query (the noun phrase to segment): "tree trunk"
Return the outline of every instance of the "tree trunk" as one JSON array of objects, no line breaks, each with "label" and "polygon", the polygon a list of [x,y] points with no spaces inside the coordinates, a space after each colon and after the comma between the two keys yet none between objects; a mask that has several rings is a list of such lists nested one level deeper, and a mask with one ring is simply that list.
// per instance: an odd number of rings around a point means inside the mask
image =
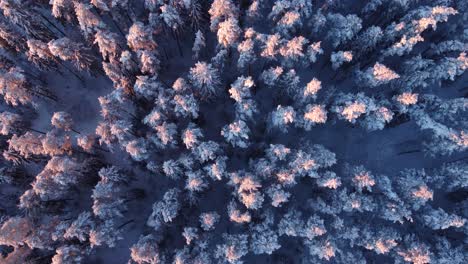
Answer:
[{"label": "tree trunk", "polygon": [[64,32],[53,23],[44,15],[42,14],[39,15],[46,21],[59,32],[65,37],[68,36],[64,33],[66,32]]},{"label": "tree trunk", "polygon": [[98,150],[104,151],[105,152],[110,153],[110,151],[103,148],[99,146],[94,146],[92,147]]},{"label": "tree trunk", "polygon": [[174,37],[176,40],[176,41],[178,48],[180,56],[183,57],[183,53],[180,43],[179,37],[177,33],[178,32],[173,32]]},{"label": "tree trunk", "polygon": [[114,19],[112,15],[110,14],[108,14],[109,18],[117,29],[123,38],[125,39],[126,37],[123,31],[118,24]]},{"label": "tree trunk", "polygon": [[397,153],[398,156],[401,155],[414,153],[421,152],[421,151],[420,149],[417,149],[413,150],[405,151]]},{"label": "tree trunk", "polygon": [[25,128],[28,130],[38,133],[45,135],[47,133],[31,128]]},{"label": "tree trunk", "polygon": [[80,135],[81,135],[81,133],[73,128],[71,128],[71,132],[72,131]]},{"label": "tree trunk", "polygon": [[125,222],[119,226],[118,225],[117,229],[121,229],[122,228],[128,224],[129,224],[135,221],[136,220],[133,219],[129,220]]}]

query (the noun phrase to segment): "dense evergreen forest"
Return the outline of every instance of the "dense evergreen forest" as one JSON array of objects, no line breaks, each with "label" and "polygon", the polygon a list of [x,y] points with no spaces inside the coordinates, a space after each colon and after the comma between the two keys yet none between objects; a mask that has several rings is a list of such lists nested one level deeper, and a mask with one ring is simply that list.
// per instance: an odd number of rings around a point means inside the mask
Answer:
[{"label": "dense evergreen forest", "polygon": [[0,264],[101,264],[319,263],[361,263],[468,264],[468,74],[468,0],[0,0],[0,151]]}]

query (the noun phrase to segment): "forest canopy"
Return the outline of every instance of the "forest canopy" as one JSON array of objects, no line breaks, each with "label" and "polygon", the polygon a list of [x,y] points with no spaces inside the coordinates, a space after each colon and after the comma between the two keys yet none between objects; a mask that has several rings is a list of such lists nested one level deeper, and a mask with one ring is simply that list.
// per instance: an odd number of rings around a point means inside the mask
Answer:
[{"label": "forest canopy", "polygon": [[0,0],[0,150],[0,263],[42,264],[115,263],[141,264],[276,263],[434,263],[464,264],[468,258],[468,74],[468,0],[27,0]]}]

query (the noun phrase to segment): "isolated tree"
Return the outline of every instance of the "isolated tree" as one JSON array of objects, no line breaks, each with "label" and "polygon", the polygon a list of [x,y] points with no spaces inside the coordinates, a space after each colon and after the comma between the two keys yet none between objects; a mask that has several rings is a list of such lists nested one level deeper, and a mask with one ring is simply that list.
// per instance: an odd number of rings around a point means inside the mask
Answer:
[{"label": "isolated tree", "polygon": [[189,95],[175,95],[173,101],[175,105],[174,110],[176,114],[177,115],[182,117],[197,118],[198,116],[199,108],[198,103],[192,94],[187,94]]},{"label": "isolated tree", "polygon": [[217,32],[218,43],[225,47],[225,48],[229,47],[234,46],[236,45],[239,39],[241,31],[240,26],[239,28],[237,19],[231,17],[225,21],[220,23]]},{"label": "isolated tree", "polygon": [[69,22],[71,22],[72,21],[74,17],[72,15],[74,12],[73,0],[52,0],[48,3],[51,5],[52,14],[55,18],[60,19],[64,19]]},{"label": "isolated tree", "polygon": [[25,245],[26,237],[31,233],[33,228],[33,224],[30,219],[25,217],[13,216],[15,217],[10,217],[6,219],[2,223],[0,230],[0,244],[5,245],[12,246],[16,248]]},{"label": "isolated tree", "polygon": [[18,30],[14,28],[12,24],[7,21],[3,19],[4,20],[0,20],[0,46],[5,49],[14,51],[19,52],[26,50],[26,46],[25,44],[26,38]]},{"label": "isolated tree", "polygon": [[121,231],[116,227],[114,221],[108,220],[102,223],[90,232],[90,238],[89,240],[91,248],[99,246],[107,246],[111,248],[114,248],[119,240],[123,239]]},{"label": "isolated tree", "polygon": [[372,88],[388,83],[393,80],[397,79],[401,76],[384,65],[377,62],[374,66],[373,68],[370,68],[363,72],[358,72],[358,79],[359,83],[361,83]]},{"label": "isolated tree", "polygon": [[400,172],[400,176],[401,175],[396,183],[402,199],[406,201],[414,210],[418,210],[428,202],[434,198],[434,191],[428,186],[426,174],[424,170],[407,169]]},{"label": "isolated tree", "polygon": [[311,43],[307,49],[307,51],[306,55],[308,59],[311,64],[316,62],[317,60],[317,55],[320,55],[324,53],[323,49],[321,47],[321,41]]},{"label": "isolated tree", "polygon": [[401,248],[397,250],[397,255],[401,257],[404,261],[409,262],[416,264],[423,264],[430,263],[432,258],[432,254],[429,249],[427,245],[414,240],[414,238],[406,237],[405,242]]},{"label": "isolated tree", "polygon": [[372,110],[376,108],[375,103],[373,99],[366,96],[362,93],[355,94],[357,95],[349,94],[344,94],[338,95],[334,105],[331,109],[333,112],[337,113],[339,118],[347,120],[348,122],[355,123],[358,118]]},{"label": "isolated tree", "polygon": [[[311,145],[305,145],[301,150],[309,155],[310,155],[315,164],[314,167],[317,168],[327,168],[332,166],[337,163],[336,154],[331,151],[323,146],[318,144],[313,144]],[[310,161],[306,160],[305,161],[305,165],[310,165]],[[309,175],[310,177],[314,176],[315,179],[315,172],[313,175]]]},{"label": "isolated tree", "polygon": [[194,227],[185,227],[183,232],[182,235],[185,239],[185,243],[188,245],[192,244],[192,242],[199,238],[199,229]]},{"label": "isolated tree", "polygon": [[117,7],[118,6],[126,7],[124,6],[129,3],[126,1],[128,0],[91,0],[90,2],[97,8],[103,11],[107,11],[108,12]]},{"label": "isolated tree", "polygon": [[286,147],[285,145],[279,144],[270,144],[268,148],[265,151],[266,157],[273,162],[284,161],[285,161],[287,157],[289,157],[292,152],[291,148]]},{"label": "isolated tree", "polygon": [[329,13],[326,17],[329,28],[328,35],[327,33],[327,38],[331,40],[333,46],[336,47],[343,43],[344,43],[352,39],[361,30],[362,26],[362,21],[357,15],[351,14],[346,16],[336,13]]},{"label": "isolated tree", "polygon": [[239,224],[243,224],[251,222],[252,217],[251,216],[249,212],[249,211],[242,212],[238,209],[235,201],[231,201],[228,205],[227,208],[230,221]]},{"label": "isolated tree", "polygon": [[204,97],[210,97],[218,93],[218,89],[221,83],[219,74],[217,69],[212,66],[212,65],[205,62],[197,62],[194,67],[190,69],[189,79],[196,90],[194,91]]},{"label": "isolated tree", "polygon": [[276,231],[272,229],[272,227],[274,222],[274,218],[271,212],[265,214],[264,219],[260,224],[251,225],[251,239],[250,248],[254,254],[266,254],[270,255],[281,247],[278,240],[279,237]]},{"label": "isolated tree", "polygon": [[239,201],[248,209],[258,210],[262,207],[264,200],[264,196],[259,189],[262,187],[259,181],[253,176],[248,174],[244,175],[241,171],[240,173],[231,173],[231,184],[234,185]]},{"label": "isolated tree", "polygon": [[151,76],[157,75],[158,71],[160,67],[160,61],[156,53],[151,51],[143,50],[144,51],[140,51],[137,53],[139,58],[140,65],[140,69],[143,74],[153,75]]},{"label": "isolated tree", "polygon": [[317,94],[322,88],[321,81],[315,78],[314,77],[310,82],[308,82],[306,86],[301,90],[303,91],[298,91],[296,95],[295,94],[295,99],[302,102],[306,102],[311,100],[312,99],[316,99],[317,95]]},{"label": "isolated tree", "polygon": [[82,70],[89,71],[93,63],[94,58],[92,56],[89,52],[89,49],[87,48],[81,43],[73,41],[68,38],[64,37],[59,39],[53,40],[48,43],[49,49],[52,54],[57,57],[65,61],[69,61],[75,65],[78,69]]},{"label": "isolated tree", "polygon": [[433,230],[446,229],[452,227],[459,228],[465,225],[466,219],[459,216],[453,214],[449,214],[440,208],[435,209],[430,208],[427,213],[423,215],[423,222]]},{"label": "isolated tree", "polygon": [[52,259],[52,264],[63,264],[67,263],[76,264],[82,263],[83,259],[84,259],[83,250],[79,246],[73,245],[65,245],[56,249],[56,252]]},{"label": "isolated tree", "polygon": [[394,23],[387,28],[386,31],[387,38],[393,41],[399,37],[399,41],[394,42],[393,45],[382,52],[386,56],[396,55],[401,56],[410,52],[417,43],[424,41],[424,39],[420,34],[430,27],[436,30],[437,23],[447,21],[449,16],[457,14],[459,12],[452,7],[442,6],[436,6],[432,7],[426,6],[422,6],[409,13],[402,19],[403,21],[397,24]]},{"label": "isolated tree", "polygon": [[92,214],[89,212],[84,212],[79,214],[75,220],[68,226],[63,236],[66,239],[75,239],[75,238],[82,242],[86,242],[89,238],[90,231],[94,228],[95,224],[95,223],[92,218]]},{"label": "isolated tree", "polygon": [[355,185],[356,189],[360,192],[364,189],[367,189],[368,191],[372,191],[372,188],[376,183],[373,175],[362,166],[358,166],[353,168],[351,172],[352,176],[352,181],[353,185]]},{"label": "isolated tree", "polygon": [[465,188],[468,184],[466,180],[468,176],[467,172],[468,170],[468,165],[462,161],[458,161],[456,162],[444,163],[443,165],[432,173],[431,178],[435,185],[439,188],[447,188],[448,191],[454,191],[460,188]]},{"label": "isolated tree", "polygon": [[239,260],[248,253],[248,245],[247,241],[248,237],[247,235],[235,235],[223,234],[224,242],[223,244],[217,245],[215,252],[215,257],[219,259],[223,263],[233,263],[231,264],[239,263],[243,263]]},{"label": "isolated tree", "polygon": [[92,12],[92,5],[78,2],[73,2],[76,17],[79,23],[81,31],[87,40],[91,40],[92,36],[99,30],[97,29],[103,29],[105,26],[104,22],[100,20],[98,16]]},{"label": "isolated tree", "polygon": [[204,176],[203,176],[201,171],[197,171],[193,172],[187,172],[186,174],[187,178],[186,180],[185,189],[188,190],[191,197],[195,197],[195,194],[198,193],[202,192],[207,189],[208,185],[206,181]]},{"label": "isolated tree", "polygon": [[103,59],[106,60],[116,59],[119,54],[121,50],[117,34],[112,32],[108,30],[98,30],[95,35],[94,43],[98,45],[99,49],[100,52]]},{"label": "isolated tree", "polygon": [[263,44],[262,50],[260,54],[261,56],[271,60],[274,60],[279,52],[280,48],[284,41],[279,34],[275,34],[273,35],[269,35],[265,38],[263,40],[264,46]]},{"label": "isolated tree", "polygon": [[109,125],[110,132],[112,136],[118,140],[118,142],[124,144],[122,145],[126,145],[129,141],[133,139],[134,135],[132,133],[132,125],[130,121],[123,119],[114,122]]},{"label": "isolated tree", "polygon": [[87,152],[91,152],[93,151],[93,147],[95,147],[96,143],[97,136],[94,134],[89,134],[85,135],[79,135],[77,138],[77,145]]},{"label": "isolated tree", "polygon": [[186,129],[182,132],[182,140],[185,145],[187,149],[191,149],[197,146],[200,142],[200,141],[203,137],[203,135],[201,129],[199,128],[194,124],[190,122]]},{"label": "isolated tree", "polygon": [[166,176],[172,179],[178,179],[183,175],[183,171],[182,167],[177,160],[166,160],[168,161],[164,161],[162,166],[162,170]]},{"label": "isolated tree", "polygon": [[51,122],[54,127],[62,129],[66,131],[69,131],[73,129],[73,120],[70,114],[66,112],[60,111],[62,112],[55,112],[52,117],[51,120]]},{"label": "isolated tree", "polygon": [[142,50],[146,50],[151,51],[156,49],[158,45],[153,39],[151,29],[147,26],[140,22],[135,22],[129,29],[127,36],[127,43],[130,48],[134,51]]},{"label": "isolated tree", "polygon": [[227,157],[223,156],[221,156],[217,158],[216,159],[213,163],[209,164],[204,167],[205,172],[213,179],[216,180],[220,180],[225,177],[227,173],[226,168],[226,163]]},{"label": "isolated tree", "polygon": [[141,235],[137,243],[133,245],[130,249],[131,253],[131,260],[139,264],[156,264],[163,263],[164,259],[157,244],[157,240],[151,235],[145,236]]},{"label": "isolated tree", "polygon": [[10,0],[4,0],[0,2],[0,8],[3,12],[4,17],[24,31],[29,38],[33,37],[38,39],[42,41],[48,41],[54,37],[54,32],[52,32],[45,22],[37,16],[34,12],[31,7],[27,7],[23,5],[19,2]]},{"label": "isolated tree", "polygon": [[41,141],[44,153],[44,154],[52,156],[68,154],[69,156],[72,152],[72,146],[71,137],[61,131],[55,129],[46,133],[45,137],[43,137]]},{"label": "isolated tree", "polygon": [[78,183],[82,175],[83,167],[74,160],[70,158],[62,156],[63,157],[52,157],[41,172],[37,175],[35,180],[32,184],[33,191],[43,200],[62,199],[66,195],[70,188]]},{"label": "isolated tree", "polygon": [[237,119],[246,120],[250,120],[254,118],[255,114],[259,113],[258,112],[258,109],[256,101],[252,99],[246,99],[238,103],[237,101],[235,104],[235,111],[236,117]]},{"label": "isolated tree", "polygon": [[264,70],[260,76],[260,79],[269,87],[273,87],[277,85],[278,85],[278,83],[282,74],[283,74],[284,70],[282,67],[278,66],[274,68],[272,67],[266,70]]},{"label": "isolated tree", "polygon": [[137,64],[135,60],[134,59],[133,54],[132,52],[128,50],[123,50],[125,51],[122,51],[118,60],[121,64],[122,71],[126,71],[130,73],[134,73],[135,72],[137,68]]},{"label": "isolated tree", "polygon": [[254,85],[254,82],[251,76],[247,77],[241,76],[236,79],[236,80],[231,86],[229,90],[230,97],[233,99],[238,103],[240,103],[246,99],[250,98],[252,97],[251,90]]},{"label": "isolated tree", "polygon": [[259,19],[261,17],[260,10],[260,2],[262,2],[258,0],[254,0],[249,6],[249,7],[246,12],[248,19],[253,20]]},{"label": "isolated tree", "polygon": [[320,260],[324,260],[329,261],[334,258],[336,257],[336,245],[333,243],[325,239],[321,239],[323,240],[307,240],[305,241],[305,245],[309,250],[309,254],[315,256],[317,256]]},{"label": "isolated tree", "polygon": [[294,109],[290,106],[284,107],[280,105],[278,105],[276,109],[277,110],[272,111],[270,115],[270,123],[269,123],[271,128],[277,128],[281,131],[283,132],[287,132],[289,126],[296,121],[296,113]]},{"label": "isolated tree", "polygon": [[294,97],[295,95],[299,93],[301,80],[297,73],[294,69],[290,69],[290,70],[281,76],[280,83],[281,87],[290,97]]},{"label": "isolated tree", "polygon": [[400,112],[404,113],[408,112],[412,105],[415,105],[418,101],[418,95],[420,94],[408,92],[404,92],[400,94],[395,96],[394,99],[398,103],[397,105]]},{"label": "isolated tree", "polygon": [[249,136],[250,130],[245,122],[241,120],[237,120],[232,123],[223,127],[222,131],[221,129],[221,134],[225,139],[228,142],[234,147],[246,148],[248,146]]},{"label": "isolated tree", "polygon": [[201,227],[204,231],[209,231],[215,228],[216,223],[219,221],[220,217],[216,212],[208,212],[206,213],[202,213],[199,218]]},{"label": "isolated tree", "polygon": [[360,53],[365,53],[370,52],[377,48],[377,46],[382,40],[383,36],[383,32],[381,28],[377,26],[371,26],[359,34],[356,39],[357,47]]},{"label": "isolated tree", "polygon": [[118,168],[113,166],[114,167],[103,168],[98,172],[100,180],[96,185],[93,190],[91,197],[93,198],[93,205],[92,207],[94,215],[105,221],[107,220],[111,220],[117,217],[123,217],[123,211],[126,210],[126,206],[123,200],[120,196],[123,186],[127,181],[124,175],[120,172]]},{"label": "isolated tree", "polygon": [[28,39],[27,43],[28,49],[27,55],[29,60],[39,67],[46,70],[57,69],[56,60],[54,56],[50,51],[48,46],[46,42],[43,42],[39,40],[33,39]]},{"label": "isolated tree", "polygon": [[311,128],[317,124],[322,124],[326,122],[327,120],[327,111],[324,106],[325,105],[314,105],[308,104],[304,112],[302,117],[299,122],[302,127],[306,130],[310,130]]},{"label": "isolated tree", "polygon": [[342,65],[345,63],[352,61],[353,57],[353,55],[351,51],[340,51],[336,52],[333,52],[331,55],[330,60],[332,64],[332,68],[335,70],[336,70]]},{"label": "isolated tree", "polygon": [[[133,93],[132,80],[127,76],[125,72],[120,66],[120,65],[114,62],[103,62],[102,65],[104,72],[109,79],[113,82],[114,86],[115,89],[119,89],[123,90],[128,94],[129,94]],[[135,86],[138,87],[139,82],[135,82]]]},{"label": "isolated tree", "polygon": [[164,111],[162,109],[158,108],[154,108],[150,113],[143,118],[143,123],[149,126],[154,128],[162,123],[167,120],[167,118]]},{"label": "isolated tree", "polygon": [[309,40],[308,40],[302,36],[297,36],[286,42],[284,44],[279,50],[280,55],[284,57],[284,59],[283,64],[290,67],[296,63],[304,61],[303,59],[305,56],[306,52],[305,47],[309,42]]},{"label": "isolated tree", "polygon": [[203,7],[203,1],[197,0],[194,0],[190,1],[183,1],[183,6],[187,13],[188,18],[191,23],[192,27],[195,29],[200,29],[205,21],[206,20],[206,16],[205,11]]},{"label": "isolated tree", "polygon": [[20,115],[6,111],[0,113],[0,134],[3,135],[7,135],[19,132],[19,130],[23,127],[24,127],[22,119]]},{"label": "isolated tree", "polygon": [[154,142],[156,145],[163,148],[168,147],[172,147],[176,145],[177,143],[177,125],[173,123],[171,123],[163,122],[162,124],[155,127],[155,128],[159,142]]},{"label": "isolated tree", "polygon": [[288,202],[291,195],[290,193],[284,190],[283,189],[280,184],[276,184],[271,186],[271,187],[267,189],[267,195],[270,197],[271,201],[271,205],[274,207],[281,207],[284,203]]},{"label": "isolated tree", "polygon": [[290,210],[285,214],[282,217],[279,223],[278,224],[278,232],[280,236],[286,235],[292,237],[296,237],[303,234],[302,233],[305,224],[303,219],[302,218],[302,214],[298,211],[294,210]]},{"label": "isolated tree", "polygon": [[385,126],[393,120],[394,114],[388,107],[384,106],[377,106],[377,108],[371,111],[367,115],[364,119],[360,121],[360,123],[363,127],[369,131],[381,130],[385,128]]},{"label": "isolated tree", "polygon": [[277,175],[279,181],[284,185],[292,185],[296,184],[295,177],[298,176],[304,176],[306,175],[315,179],[316,175],[316,169],[318,169],[319,164],[310,153],[300,150],[294,154],[293,158],[289,164],[290,167],[294,169],[290,170],[286,170],[280,171]]},{"label": "isolated tree", "polygon": [[17,152],[26,159],[33,156],[38,155],[44,155],[45,151],[42,144],[43,135],[34,134],[30,132],[26,132],[26,133],[20,136],[14,135],[8,140],[9,146],[9,150],[12,151]]},{"label": "isolated tree", "polygon": [[210,27],[211,31],[216,32],[218,29],[220,23],[231,18],[232,18],[236,19],[239,11],[237,6],[230,0],[216,0],[214,1],[213,1],[208,12],[210,16]]},{"label": "isolated tree", "polygon": [[165,223],[171,222],[177,216],[181,206],[179,202],[179,198],[180,192],[179,190],[174,188],[166,191],[161,201],[153,203],[153,210],[147,221],[147,225],[157,230]]},{"label": "isolated tree", "polygon": [[25,75],[23,70],[17,67],[14,67],[5,72],[0,72],[0,94],[3,95],[5,102],[14,106],[29,104],[33,104],[33,96],[36,94],[41,95],[42,93],[28,81]]},{"label": "isolated tree", "polygon": [[[251,261],[321,263],[361,263],[372,262],[465,264],[466,208],[468,131],[465,74],[468,67],[466,17],[467,4],[462,0],[413,1],[405,0],[336,1],[286,0],[267,1],[199,0],[44,0],[38,1],[0,0],[0,95],[0,140],[4,161],[0,167],[0,263],[77,263],[96,260],[113,261],[106,248],[129,249],[128,264],[170,264],[241,263]],[[81,70],[92,76],[81,77]]]},{"label": "isolated tree", "polygon": [[[297,28],[301,28],[303,26],[301,16],[299,12],[295,10],[291,10],[284,13],[284,14],[277,22],[276,27],[276,31],[281,33],[283,35],[288,35],[295,32]],[[273,7],[274,11],[275,7]],[[271,17],[271,12],[270,15]]]},{"label": "isolated tree", "polygon": [[248,38],[240,43],[239,44],[237,48],[239,53],[239,58],[237,64],[238,68],[243,69],[252,64],[256,59],[256,57],[254,47],[255,43],[252,39]]},{"label": "isolated tree", "polygon": [[137,138],[126,143],[125,149],[127,153],[129,153],[132,158],[136,161],[142,161],[148,159],[149,155],[149,145],[146,139],[142,138]]},{"label": "isolated tree", "polygon": [[193,59],[198,60],[200,56],[200,54],[204,47],[206,47],[205,38],[203,34],[200,30],[198,30],[195,35],[195,38],[194,43],[192,49],[192,53],[193,53],[192,57]]},{"label": "isolated tree", "polygon": [[187,92],[191,89],[190,85],[188,83],[185,78],[179,77],[174,82],[172,86],[172,88],[176,93],[181,94]]},{"label": "isolated tree", "polygon": [[212,65],[213,66],[220,71],[226,70],[224,69],[226,68],[228,61],[229,57],[229,53],[227,49],[225,48],[221,48],[216,54],[214,57],[212,57],[210,61]]},{"label": "isolated tree", "polygon": [[304,231],[305,231],[304,235],[307,239],[311,240],[315,238],[323,235],[327,233],[326,226],[325,228],[324,220],[320,218],[320,217],[316,215],[312,215],[307,221],[304,227]]},{"label": "isolated tree", "polygon": [[336,173],[329,171],[324,172],[317,181],[317,185],[320,187],[332,189],[336,189],[342,185],[341,179],[336,175]]},{"label": "isolated tree", "polygon": [[166,4],[165,4],[160,7],[162,20],[166,23],[166,25],[174,31],[177,31],[178,29],[183,23],[182,19],[178,12],[173,6]]}]

